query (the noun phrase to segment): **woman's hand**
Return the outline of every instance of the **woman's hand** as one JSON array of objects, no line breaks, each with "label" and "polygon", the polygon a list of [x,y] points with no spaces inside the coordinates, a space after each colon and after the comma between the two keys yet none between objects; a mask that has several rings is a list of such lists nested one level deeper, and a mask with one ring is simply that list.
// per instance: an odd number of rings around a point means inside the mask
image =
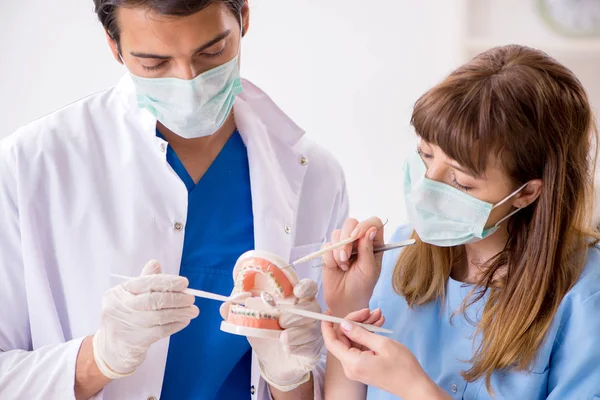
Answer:
[{"label": "woman's hand", "polygon": [[[347,219],[342,230],[337,230],[332,233],[332,244],[351,237],[358,239],[354,242],[323,256],[324,265],[322,279],[325,300],[331,313],[337,316],[344,316],[351,312],[367,307],[380,274],[381,270],[382,255],[373,255],[373,248],[384,244],[383,239],[384,235],[383,224],[379,218],[373,217],[360,223],[354,219]],[[354,260],[349,260],[353,250],[358,250],[358,255]]]},{"label": "woman's hand", "polygon": [[[329,353],[338,359],[342,365],[346,376],[350,379],[370,386],[374,386],[407,400],[418,399],[448,399],[452,398],[429,378],[413,354],[403,345],[391,339],[370,332],[348,321],[368,323],[373,323],[379,326],[383,325],[383,317],[378,309],[371,314],[367,308],[350,314],[346,317],[347,321],[336,327],[331,323],[322,321],[322,330],[325,343]],[[373,322],[376,317],[377,321]]]}]

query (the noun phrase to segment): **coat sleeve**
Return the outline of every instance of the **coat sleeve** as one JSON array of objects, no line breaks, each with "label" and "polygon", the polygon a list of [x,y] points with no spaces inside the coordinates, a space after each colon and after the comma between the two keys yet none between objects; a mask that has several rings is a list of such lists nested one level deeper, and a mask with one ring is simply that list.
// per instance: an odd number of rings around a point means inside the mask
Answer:
[{"label": "coat sleeve", "polygon": [[74,387],[75,365],[82,339],[60,344],[46,346],[33,351],[26,292],[26,287],[20,226],[18,182],[16,177],[17,153],[12,145],[12,136],[0,142],[0,398],[27,399],[47,399],[51,398],[74,399]]}]

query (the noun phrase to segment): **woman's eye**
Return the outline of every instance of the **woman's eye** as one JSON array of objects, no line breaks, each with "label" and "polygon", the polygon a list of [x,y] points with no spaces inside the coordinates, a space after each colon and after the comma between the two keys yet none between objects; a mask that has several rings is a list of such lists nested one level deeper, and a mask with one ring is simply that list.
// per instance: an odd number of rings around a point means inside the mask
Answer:
[{"label": "woman's eye", "polygon": [[417,149],[417,153],[423,158],[425,158],[429,159],[433,158],[433,156],[432,154],[428,154],[423,151],[422,148],[418,147]]},{"label": "woman's eye", "polygon": [[453,173],[452,180],[452,186],[460,190],[467,192],[473,188],[467,186],[461,185],[456,179],[456,177]]}]

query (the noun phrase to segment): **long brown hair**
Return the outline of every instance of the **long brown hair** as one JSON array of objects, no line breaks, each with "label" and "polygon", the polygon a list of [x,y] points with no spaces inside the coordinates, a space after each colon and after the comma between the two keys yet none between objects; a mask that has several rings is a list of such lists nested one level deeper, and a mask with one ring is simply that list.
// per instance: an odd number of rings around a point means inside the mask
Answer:
[{"label": "long brown hair", "polygon": [[[471,358],[471,368],[461,373],[468,382],[485,377],[490,392],[492,371],[510,368],[525,370],[530,367],[563,298],[580,276],[586,257],[586,248],[598,238],[591,228],[592,189],[595,160],[597,130],[585,90],[572,72],[541,51],[512,44],[486,51],[455,71],[419,99],[415,106],[411,122],[419,136],[428,142],[437,145],[451,158],[478,175],[484,173],[491,155],[500,162],[516,187],[534,179],[542,179],[542,191],[537,201],[513,216],[508,224],[509,238],[504,249],[482,267],[482,276],[460,311],[482,298],[486,292],[489,296],[476,329],[483,339]],[[463,253],[462,247],[444,248],[429,245],[418,240],[416,245],[408,248],[401,254],[394,272],[394,288],[413,307],[444,297],[446,284],[452,266]]]}]

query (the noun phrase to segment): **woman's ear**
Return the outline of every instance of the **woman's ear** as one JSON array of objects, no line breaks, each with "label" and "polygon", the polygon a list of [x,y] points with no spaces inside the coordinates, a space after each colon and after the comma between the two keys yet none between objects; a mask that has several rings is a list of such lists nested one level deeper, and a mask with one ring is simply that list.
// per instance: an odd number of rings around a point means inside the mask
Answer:
[{"label": "woman's ear", "polygon": [[527,184],[515,197],[512,204],[515,208],[524,208],[528,206],[534,202],[540,196],[543,184],[542,179],[534,179]]}]

